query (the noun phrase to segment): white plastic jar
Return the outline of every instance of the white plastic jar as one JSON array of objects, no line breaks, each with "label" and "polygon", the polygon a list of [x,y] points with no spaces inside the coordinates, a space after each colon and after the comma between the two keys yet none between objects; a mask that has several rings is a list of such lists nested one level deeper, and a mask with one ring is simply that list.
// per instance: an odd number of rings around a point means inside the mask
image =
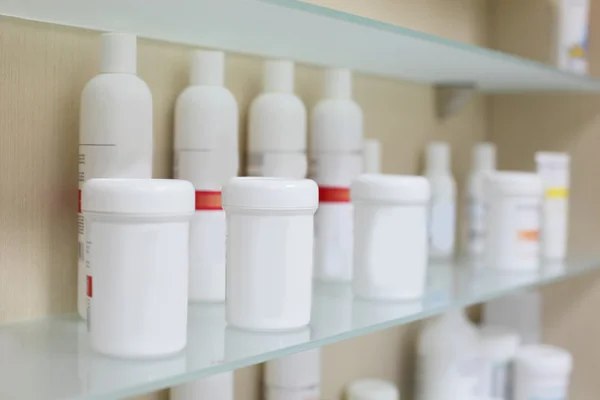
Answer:
[{"label": "white plastic jar", "polygon": [[486,326],[481,331],[481,344],[485,367],[484,366],[483,382],[482,387],[484,395],[483,399],[494,400],[508,400],[512,396],[511,391],[513,387],[512,364],[521,342],[520,337],[515,331],[507,328],[491,326]]},{"label": "white plastic jar", "polygon": [[568,206],[570,179],[570,156],[566,153],[538,152],[535,155],[538,173],[542,181],[544,192],[544,196],[542,212],[542,229],[541,234],[542,258],[548,260],[552,260],[556,261],[565,259],[566,254],[568,226]]},{"label": "white plastic jar", "polygon": [[313,240],[314,214],[318,205],[318,189],[315,181],[304,179],[261,178],[242,177],[231,179],[223,188],[222,204],[227,216],[227,269],[226,284],[227,288],[226,315],[228,324],[244,329],[257,330],[278,330],[298,328],[307,325],[310,319],[313,266]]},{"label": "white plastic jar", "polygon": [[513,400],[566,400],[568,392],[571,370],[572,372],[572,357],[570,353],[563,349],[556,347],[544,345],[529,345],[522,348],[518,353],[515,360],[514,391]]},{"label": "white plastic jar", "polygon": [[320,388],[321,380],[321,352],[318,348],[272,360],[265,363],[264,372],[264,380],[265,400],[319,400],[321,392]]},{"label": "white plastic jar", "polygon": [[539,237],[542,194],[542,185],[540,177],[536,173],[514,172],[497,172],[486,175],[485,182],[486,195],[489,200],[489,209],[487,214],[486,255],[488,264],[495,268],[503,270],[533,270],[539,267],[540,259],[540,242]]},{"label": "white plastic jar", "polygon": [[413,299],[421,297],[424,291],[427,265],[428,251],[427,218],[430,187],[426,178],[418,176],[384,175],[378,174],[363,174],[352,183],[351,196],[354,209],[355,227],[355,260],[353,286],[354,293],[361,297],[375,299]]},{"label": "white plastic jar", "polygon": [[347,400],[399,400],[400,398],[398,388],[391,382],[380,379],[359,379],[349,384],[347,388]]},{"label": "white plastic jar", "polygon": [[171,388],[169,399],[174,400],[234,400],[234,375],[233,371],[219,373],[221,374],[212,375],[176,386]]},{"label": "white plastic jar", "polygon": [[86,260],[92,272],[93,282],[88,277],[88,295],[91,299],[90,338],[91,347],[97,352],[115,357],[140,358],[165,356],[182,350],[186,344],[189,253],[189,222],[194,210],[194,188],[189,182],[180,180],[122,179],[92,179],[85,183],[82,195],[82,210],[90,226],[86,233]]}]

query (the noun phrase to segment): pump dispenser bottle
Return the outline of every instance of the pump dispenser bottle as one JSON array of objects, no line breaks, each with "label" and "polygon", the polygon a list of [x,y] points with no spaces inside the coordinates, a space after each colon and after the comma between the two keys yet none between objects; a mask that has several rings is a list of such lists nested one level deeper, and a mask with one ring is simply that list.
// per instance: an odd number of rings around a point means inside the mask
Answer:
[{"label": "pump dispenser bottle", "polygon": [[92,279],[90,266],[85,263],[85,235],[86,223],[81,212],[81,191],[85,181],[95,178],[152,178],[153,131],[152,124],[152,95],[146,83],[136,75],[137,58],[136,49],[136,36],[131,34],[117,33],[101,34],[101,53],[99,74],[86,84],[81,95],[79,153],[79,240],[78,279],[78,313],[86,319],[89,308],[88,294],[92,293]]},{"label": "pump dispenser bottle", "polygon": [[266,60],[264,64],[263,79],[263,92],[253,100],[250,106],[248,121],[248,155],[247,174],[251,176],[281,177],[301,179],[306,176],[307,170],[306,149],[307,145],[306,128],[306,109],[301,99],[294,94],[294,62],[283,60]]},{"label": "pump dispenser bottle", "polygon": [[189,293],[190,301],[220,302],[225,300],[225,250],[226,228],[225,214],[221,206],[221,187],[228,179],[237,175],[239,166],[238,157],[238,105],[233,95],[224,85],[224,74],[225,54],[220,51],[197,51],[192,54],[190,77],[190,85],[180,94],[175,107],[175,161],[174,170],[176,178],[190,181],[196,187],[196,210],[191,222],[190,233],[190,260]]},{"label": "pump dispenser bottle", "polygon": [[311,167],[310,176],[319,184],[319,208],[315,216],[315,277],[322,280],[341,281],[348,281],[352,279],[353,230],[353,210],[350,200],[349,190],[351,182],[363,171],[363,114],[359,106],[351,98],[351,72],[347,69],[328,69],[325,73],[323,97],[312,110],[310,124],[311,144],[310,151]]},{"label": "pump dispenser bottle", "polygon": [[425,176],[429,180],[431,189],[431,196],[429,220],[429,234],[430,242],[429,251],[430,259],[434,261],[441,261],[451,259],[454,253],[455,239],[456,213],[456,184],[451,172],[450,161],[450,149],[448,144],[444,142],[433,142],[428,145],[427,151]]}]

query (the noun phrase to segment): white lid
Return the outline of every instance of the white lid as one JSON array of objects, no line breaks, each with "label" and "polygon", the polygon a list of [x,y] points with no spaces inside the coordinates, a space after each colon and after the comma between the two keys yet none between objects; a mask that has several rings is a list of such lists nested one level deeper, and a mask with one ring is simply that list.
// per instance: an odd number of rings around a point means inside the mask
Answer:
[{"label": "white lid", "polygon": [[381,144],[379,140],[373,139],[365,139],[363,151],[364,151],[363,157],[364,173],[381,173]]},{"label": "white lid", "polygon": [[392,383],[388,381],[379,379],[360,379],[349,384],[347,388],[347,396],[348,400],[399,400],[399,392],[396,386]]},{"label": "white lid", "polygon": [[284,60],[265,60],[263,74],[263,91],[266,92],[289,93],[293,93],[294,89],[294,64],[292,61]]},{"label": "white lid", "polygon": [[481,143],[477,143],[473,150],[473,169],[476,171],[488,171],[496,169],[496,147],[493,143],[487,142],[483,142]]},{"label": "white lid", "polygon": [[318,203],[318,189],[317,185],[314,181],[307,179],[291,179],[267,177],[234,177],[229,180],[222,189],[222,205],[225,210],[229,207],[266,210],[316,210]]},{"label": "white lid", "polygon": [[512,171],[500,171],[487,174],[484,178],[487,186],[486,187],[494,193],[498,193],[504,195],[509,195],[542,196],[542,182],[540,176],[535,173]]},{"label": "white lid", "polygon": [[349,99],[352,95],[352,81],[351,72],[349,69],[337,68],[330,68],[325,71],[323,93],[324,98],[338,98]]},{"label": "white lid", "polygon": [[428,180],[421,176],[399,175],[373,174],[363,174],[354,180],[351,186],[351,198],[352,202],[364,200],[367,201],[373,201],[407,203],[428,202],[430,197],[430,186]]},{"label": "white lid", "polygon": [[427,147],[426,154],[426,171],[430,172],[437,171],[450,171],[450,148],[448,143],[444,142],[430,142]]},{"label": "white lid", "polygon": [[225,372],[202,378],[173,387],[170,391],[170,400],[193,400],[197,399],[234,400],[234,376],[233,372]]},{"label": "white lid", "polygon": [[555,166],[568,167],[570,163],[570,156],[568,153],[554,152],[535,152],[535,159],[538,164],[550,164]]},{"label": "white lid", "polygon": [[518,366],[528,369],[531,373],[538,374],[563,374],[567,375],[571,373],[573,360],[571,354],[567,351],[561,348],[547,345],[528,345],[522,347],[517,353],[515,360]]},{"label": "white lid", "polygon": [[160,179],[92,179],[85,182],[82,193],[82,212],[146,215],[160,216],[165,215],[180,215],[193,214],[195,207],[195,191],[193,186],[190,182],[182,180]]},{"label": "white lid", "polygon": [[101,35],[101,50],[100,73],[113,73],[136,74],[137,64],[137,40],[136,35],[125,33],[105,33]]},{"label": "white lid", "polygon": [[224,82],[224,72],[225,54],[221,51],[207,51],[197,50],[192,53],[190,75],[190,85],[217,86],[223,86]]},{"label": "white lid", "polygon": [[264,381],[266,385],[275,387],[296,389],[309,387],[319,385],[321,380],[321,355],[319,348],[283,357],[269,361],[265,364],[264,377]]},{"label": "white lid", "polygon": [[521,339],[517,332],[509,328],[494,326],[487,326],[481,329],[481,338],[483,350],[486,355],[495,359],[501,359],[505,360],[512,359],[515,355],[521,343]]}]

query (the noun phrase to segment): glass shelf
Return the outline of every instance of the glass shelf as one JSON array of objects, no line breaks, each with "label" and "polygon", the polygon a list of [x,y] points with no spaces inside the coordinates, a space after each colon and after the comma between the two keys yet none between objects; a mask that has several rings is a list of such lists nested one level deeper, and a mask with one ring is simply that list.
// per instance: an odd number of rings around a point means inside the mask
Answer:
[{"label": "glass shelf", "polygon": [[188,346],[183,353],[167,359],[144,361],[128,361],[113,359],[93,354],[89,348],[85,323],[73,315],[53,317],[41,320],[0,326],[0,399],[5,400],[35,400],[92,399],[113,400],[171,386],[215,373],[232,370],[282,356],[422,319],[451,309],[475,304],[528,288],[541,286],[600,269],[600,257],[572,259],[566,264],[545,265],[539,273],[523,274],[500,274],[470,267],[464,263],[430,266],[426,296],[420,302],[376,302],[353,298],[350,285],[318,283],[314,286],[312,319],[310,327],[292,332],[264,333],[240,331],[226,326],[223,304],[197,305],[190,308]]},{"label": "glass shelf", "polygon": [[360,72],[430,84],[469,85],[486,92],[572,91],[600,92],[600,80],[561,71],[550,66],[501,53],[337,11],[293,0],[92,0],[88,1],[74,0],[0,0],[0,14],[33,20],[105,31],[122,31],[136,33],[143,37],[268,57],[279,57],[316,65],[348,67]]}]

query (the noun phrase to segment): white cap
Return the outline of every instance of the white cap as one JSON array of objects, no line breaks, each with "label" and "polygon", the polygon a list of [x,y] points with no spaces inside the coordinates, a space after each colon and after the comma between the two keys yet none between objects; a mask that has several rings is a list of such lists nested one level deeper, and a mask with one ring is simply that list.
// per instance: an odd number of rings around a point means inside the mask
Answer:
[{"label": "white cap", "polygon": [[487,326],[481,329],[481,338],[483,351],[485,355],[493,359],[506,360],[513,359],[521,343],[521,339],[517,332],[508,328],[493,326]]},{"label": "white cap", "polygon": [[217,86],[223,86],[224,82],[224,72],[225,54],[221,51],[207,51],[197,50],[192,53],[190,76],[190,85]]},{"label": "white cap", "polygon": [[542,182],[540,176],[535,173],[512,171],[501,171],[490,173],[485,175],[484,179],[486,191],[492,195],[496,194],[507,195],[513,195],[517,196],[521,195],[530,196],[542,196]]},{"label": "white cap", "polygon": [[567,375],[571,373],[573,360],[571,354],[567,351],[561,348],[547,345],[528,345],[522,347],[517,353],[515,360],[517,368],[523,368],[530,371],[535,374],[563,374]]},{"label": "white cap", "polygon": [[421,176],[399,175],[371,174],[363,174],[354,180],[351,186],[351,198],[352,202],[363,201],[393,203],[421,203],[428,202],[430,198],[430,185],[427,179]]},{"label": "white cap", "polygon": [[538,164],[547,164],[559,167],[568,167],[570,163],[570,156],[568,153],[554,152],[535,152],[535,159]]},{"label": "white cap", "polygon": [[307,179],[292,179],[265,177],[234,177],[229,180],[222,189],[222,205],[226,212],[228,208],[237,208],[267,210],[316,210],[318,206],[318,186],[314,181]]},{"label": "white cap", "polygon": [[234,375],[232,371],[213,375],[173,387],[170,391],[170,400],[194,400],[203,399],[234,400]]},{"label": "white cap", "polygon": [[137,40],[136,35],[125,33],[105,33],[101,35],[101,50],[100,73],[111,73],[136,74],[137,66]]},{"label": "white cap", "polygon": [[448,143],[436,141],[437,142],[430,142],[427,147],[426,154],[426,171],[430,172],[437,171],[450,171],[450,148]]},{"label": "white cap", "polygon": [[323,93],[324,98],[338,98],[349,99],[352,95],[352,81],[351,72],[349,69],[337,68],[330,68],[325,71]]},{"label": "white cap", "polygon": [[473,169],[476,171],[488,171],[496,169],[496,147],[493,143],[487,142],[483,142],[476,144],[473,150]]},{"label": "white cap", "polygon": [[263,92],[292,93],[294,92],[294,64],[292,61],[284,60],[265,60],[263,74]]},{"label": "white cap", "polygon": [[290,389],[300,389],[320,385],[321,379],[321,354],[319,348],[283,357],[269,361],[265,364],[264,377],[264,383],[269,386]]},{"label": "white cap", "polygon": [[381,173],[381,144],[379,140],[373,139],[365,139],[364,142],[363,157],[364,173]]},{"label": "white cap", "polygon": [[189,181],[168,179],[92,179],[85,182],[82,193],[82,207],[83,213],[98,213],[131,214],[149,216],[192,215],[195,209],[195,191],[193,186]]},{"label": "white cap", "polygon": [[379,379],[360,379],[362,380],[357,380],[349,384],[347,388],[347,400],[399,400],[399,392],[396,386],[391,382]]}]

